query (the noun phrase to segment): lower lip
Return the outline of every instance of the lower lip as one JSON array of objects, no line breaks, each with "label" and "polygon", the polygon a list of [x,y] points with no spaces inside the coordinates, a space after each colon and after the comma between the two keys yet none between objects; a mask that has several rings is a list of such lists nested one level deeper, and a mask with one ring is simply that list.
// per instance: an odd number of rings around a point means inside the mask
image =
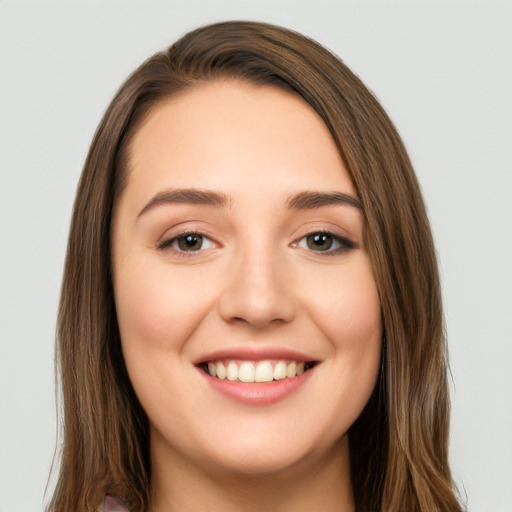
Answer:
[{"label": "lower lip", "polygon": [[226,379],[222,380],[211,376],[202,369],[198,368],[203,377],[212,388],[223,395],[245,404],[252,405],[270,405],[279,402],[295,392],[309,380],[315,368],[311,368],[301,375],[291,378],[286,378],[281,380],[264,383],[245,383],[238,381],[230,381]]}]

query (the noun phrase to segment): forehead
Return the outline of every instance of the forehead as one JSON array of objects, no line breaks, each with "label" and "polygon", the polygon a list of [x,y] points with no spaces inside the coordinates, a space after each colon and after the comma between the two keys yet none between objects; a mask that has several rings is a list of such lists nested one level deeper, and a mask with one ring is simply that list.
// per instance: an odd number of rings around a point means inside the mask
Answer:
[{"label": "forehead", "polygon": [[353,194],[352,184],[330,132],[317,113],[297,94],[272,86],[261,86],[233,80],[201,84],[189,88],[167,100],[153,109],[136,132],[130,144],[128,163],[128,183],[139,191],[151,195],[163,188],[204,187],[215,189],[219,188],[236,194],[237,189],[253,187],[266,181],[275,183],[282,192],[294,193],[297,189],[339,190]]}]

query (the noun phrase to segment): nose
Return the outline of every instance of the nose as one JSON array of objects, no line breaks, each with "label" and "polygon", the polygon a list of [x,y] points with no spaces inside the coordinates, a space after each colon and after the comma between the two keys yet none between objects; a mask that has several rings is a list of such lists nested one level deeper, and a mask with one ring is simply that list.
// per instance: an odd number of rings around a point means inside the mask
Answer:
[{"label": "nose", "polygon": [[285,265],[272,251],[261,248],[254,250],[249,250],[233,264],[227,275],[226,285],[223,290],[219,303],[220,316],[228,323],[242,322],[260,329],[274,323],[284,323],[292,321],[296,313],[296,307],[293,299],[292,288],[286,281],[287,275]]}]

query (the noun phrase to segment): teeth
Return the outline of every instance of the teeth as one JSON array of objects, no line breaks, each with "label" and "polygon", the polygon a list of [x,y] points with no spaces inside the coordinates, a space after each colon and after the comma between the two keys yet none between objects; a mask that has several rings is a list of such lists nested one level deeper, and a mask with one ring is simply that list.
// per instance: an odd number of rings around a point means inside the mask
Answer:
[{"label": "teeth", "polygon": [[215,374],[210,371],[210,365],[212,365],[217,368],[216,369],[216,377],[222,380],[226,379],[227,375],[226,369],[223,363],[219,362],[216,366],[213,362],[208,364],[208,368],[210,373],[210,375],[215,376]]},{"label": "teeth", "polygon": [[234,361],[220,362],[208,362],[207,369],[209,374],[222,380],[226,378],[231,381],[240,381],[246,383],[260,382],[259,383],[281,380],[285,378],[291,378],[302,375],[306,369],[306,364],[304,361],[296,362],[277,361],[274,365],[269,361],[263,361],[257,362],[245,361],[237,363]]},{"label": "teeth", "polygon": [[255,378],[255,382],[269,382],[273,380],[273,371],[271,363],[267,361],[265,361],[256,365]]},{"label": "teeth", "polygon": [[276,364],[276,365],[273,372],[273,379],[276,380],[281,380],[287,377],[287,366],[285,362],[281,361]]},{"label": "teeth", "polygon": [[208,362],[208,370],[210,374],[210,375],[215,376],[217,375],[216,366],[214,363],[210,362],[209,364]]},{"label": "teeth", "polygon": [[253,364],[248,362],[244,362],[240,367],[238,371],[238,379],[243,382],[254,382],[255,378],[255,368]]},{"label": "teeth", "polygon": [[233,362],[229,362],[227,369],[227,379],[231,381],[238,380],[238,366]]},{"label": "teeth", "polygon": [[287,367],[286,377],[291,378],[295,376],[296,374],[296,364],[295,362],[291,362]]}]

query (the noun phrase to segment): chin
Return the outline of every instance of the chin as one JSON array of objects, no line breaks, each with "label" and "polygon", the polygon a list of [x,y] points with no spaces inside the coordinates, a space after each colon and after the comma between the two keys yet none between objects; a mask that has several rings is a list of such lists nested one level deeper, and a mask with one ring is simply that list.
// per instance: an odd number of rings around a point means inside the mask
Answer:
[{"label": "chin", "polygon": [[204,448],[205,462],[211,469],[215,468],[222,473],[240,476],[257,477],[257,476],[285,474],[291,472],[310,469],[329,454],[337,455],[344,450],[348,451],[348,443],[345,436],[330,443],[326,438],[322,439],[317,433],[306,438],[301,435],[300,429],[294,431],[293,427],[288,426],[283,432],[275,431],[272,436],[267,435],[270,430],[257,432],[248,430],[241,431],[236,435],[222,436],[229,441],[209,446]]}]

